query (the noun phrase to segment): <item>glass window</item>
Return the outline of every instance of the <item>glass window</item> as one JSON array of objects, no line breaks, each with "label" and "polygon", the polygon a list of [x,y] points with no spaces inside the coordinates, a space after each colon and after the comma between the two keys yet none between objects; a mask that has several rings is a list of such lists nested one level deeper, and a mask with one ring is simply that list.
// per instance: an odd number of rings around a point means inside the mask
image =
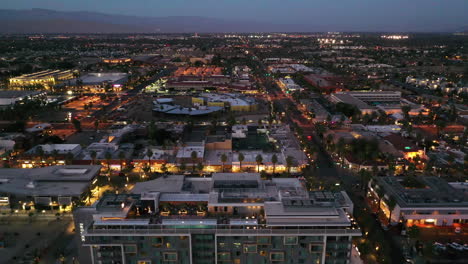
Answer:
[{"label": "glass window", "polygon": [[163,260],[166,261],[177,261],[178,259],[178,257],[177,252],[164,252],[163,255]]},{"label": "glass window", "polygon": [[257,244],[244,244],[244,253],[257,253]]},{"label": "glass window", "polygon": [[218,260],[221,261],[229,261],[231,260],[231,256],[230,252],[222,252],[218,253]]},{"label": "glass window", "polygon": [[270,255],[270,261],[284,261],[284,252],[271,252]]},{"label": "glass window", "polygon": [[298,237],[296,236],[285,236],[284,239],[284,245],[297,245],[298,243]]}]

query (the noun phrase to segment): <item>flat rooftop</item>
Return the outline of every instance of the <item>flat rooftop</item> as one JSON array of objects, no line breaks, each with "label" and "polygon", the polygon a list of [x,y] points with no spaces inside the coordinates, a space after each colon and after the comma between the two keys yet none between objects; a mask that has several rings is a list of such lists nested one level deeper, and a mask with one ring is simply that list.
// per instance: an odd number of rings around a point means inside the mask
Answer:
[{"label": "flat rooftop", "polygon": [[416,179],[418,182],[419,186],[405,186],[405,177],[380,177],[376,178],[377,184],[382,187],[383,187],[387,194],[392,195],[396,199],[399,206],[403,208],[408,207],[463,207],[468,208],[468,193],[466,193],[462,190],[456,189],[446,182],[445,180],[435,176],[428,176],[424,177],[417,177]]},{"label": "flat rooftop", "polygon": [[17,195],[38,196],[80,196],[85,189],[90,185],[92,181],[98,174],[101,168],[101,165],[65,165],[61,166],[52,166],[40,168],[26,169],[18,169],[14,168],[0,169],[0,193],[5,193]]},{"label": "flat rooftop", "polygon": [[41,91],[40,91],[16,90],[4,90],[0,91],[0,99],[2,98],[6,98],[13,99],[27,97],[39,95],[45,93]]},{"label": "flat rooftop", "polygon": [[116,83],[122,81],[127,78],[128,74],[124,73],[117,72],[115,73],[89,73],[85,75],[80,78],[82,80],[83,84],[98,84],[103,82],[107,82]]}]

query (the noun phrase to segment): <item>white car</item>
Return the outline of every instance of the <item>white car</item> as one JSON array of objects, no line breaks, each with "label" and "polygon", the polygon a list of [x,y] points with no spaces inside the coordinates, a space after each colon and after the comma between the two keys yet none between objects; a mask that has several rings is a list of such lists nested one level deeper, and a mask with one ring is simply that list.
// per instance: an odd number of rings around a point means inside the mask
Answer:
[{"label": "white car", "polygon": [[454,249],[459,251],[463,251],[464,249],[465,248],[461,245],[455,242],[451,242],[453,243],[450,243],[447,245]]},{"label": "white car", "polygon": [[433,244],[433,246],[434,248],[442,250],[446,250],[446,246],[440,243],[436,242]]}]

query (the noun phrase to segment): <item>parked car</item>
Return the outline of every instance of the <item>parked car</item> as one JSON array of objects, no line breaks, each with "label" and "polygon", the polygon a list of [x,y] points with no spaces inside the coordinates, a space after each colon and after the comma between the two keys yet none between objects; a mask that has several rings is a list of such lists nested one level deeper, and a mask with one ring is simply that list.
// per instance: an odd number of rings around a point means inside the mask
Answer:
[{"label": "parked car", "polygon": [[446,250],[446,246],[440,243],[436,242],[434,242],[433,247],[436,249],[442,250]]},{"label": "parked car", "polygon": [[451,242],[453,243],[449,243],[448,246],[458,251],[463,251],[464,249],[465,248],[461,245],[455,242]]}]

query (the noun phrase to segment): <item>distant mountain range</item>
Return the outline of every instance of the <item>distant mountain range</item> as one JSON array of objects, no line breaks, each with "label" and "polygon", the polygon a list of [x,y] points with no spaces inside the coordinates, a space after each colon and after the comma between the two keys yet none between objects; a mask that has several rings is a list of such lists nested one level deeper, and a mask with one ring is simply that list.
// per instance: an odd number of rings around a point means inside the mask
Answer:
[{"label": "distant mountain range", "polygon": [[[147,17],[107,14],[94,12],[78,11],[58,11],[43,9],[19,10],[12,10],[0,9],[0,33],[7,34],[18,33],[16,34],[39,33],[191,33],[196,32],[200,33],[221,32],[309,32],[332,31],[354,31],[351,29],[334,29],[329,26],[319,25],[289,24],[278,24],[262,22],[248,21],[235,21],[222,19],[192,16]],[[456,29],[450,30],[437,30],[440,31],[456,31],[460,32],[461,27],[465,32],[467,28],[461,26]]]}]

